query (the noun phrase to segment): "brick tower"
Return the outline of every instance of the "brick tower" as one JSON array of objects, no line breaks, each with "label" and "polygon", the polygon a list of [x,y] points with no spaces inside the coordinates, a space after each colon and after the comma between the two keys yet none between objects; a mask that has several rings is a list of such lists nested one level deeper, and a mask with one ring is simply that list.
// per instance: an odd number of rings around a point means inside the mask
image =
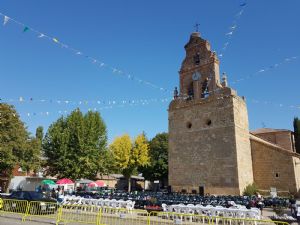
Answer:
[{"label": "brick tower", "polygon": [[210,46],[209,42],[201,38],[199,32],[195,32],[191,34],[189,42],[185,46],[186,56],[182,63],[179,73],[180,77],[180,86],[179,95],[174,93],[174,99],[169,106],[169,184],[173,191],[177,191],[196,192],[202,194],[241,194],[246,185],[253,182],[253,177],[251,151],[249,137],[248,117],[246,104],[244,99],[239,97],[235,91],[227,86],[226,76],[223,77],[220,83],[219,65],[219,61],[216,54],[210,50]]}]

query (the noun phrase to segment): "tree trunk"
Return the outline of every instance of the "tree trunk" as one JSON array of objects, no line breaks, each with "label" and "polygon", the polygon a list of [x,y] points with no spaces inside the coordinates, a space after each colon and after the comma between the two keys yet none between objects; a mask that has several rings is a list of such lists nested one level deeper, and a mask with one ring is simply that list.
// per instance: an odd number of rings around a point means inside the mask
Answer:
[{"label": "tree trunk", "polygon": [[4,191],[5,193],[9,193],[9,187],[11,182],[11,178],[10,176],[4,186]]},{"label": "tree trunk", "polygon": [[131,191],[131,176],[129,176],[128,179],[128,193],[132,192]]}]

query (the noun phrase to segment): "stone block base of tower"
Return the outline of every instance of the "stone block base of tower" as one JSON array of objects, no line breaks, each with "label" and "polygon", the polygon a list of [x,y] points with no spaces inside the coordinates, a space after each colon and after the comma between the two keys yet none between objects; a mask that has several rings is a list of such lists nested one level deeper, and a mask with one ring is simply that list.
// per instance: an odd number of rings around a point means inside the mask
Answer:
[{"label": "stone block base of tower", "polygon": [[213,95],[205,99],[191,100],[173,100],[170,105],[169,110],[169,183],[172,187],[172,191],[206,194],[229,194],[231,195],[242,194],[245,186],[253,182],[253,176],[251,152],[249,136],[247,109],[244,99],[237,96],[232,89],[226,88],[223,93],[227,93],[226,95],[222,94]]}]

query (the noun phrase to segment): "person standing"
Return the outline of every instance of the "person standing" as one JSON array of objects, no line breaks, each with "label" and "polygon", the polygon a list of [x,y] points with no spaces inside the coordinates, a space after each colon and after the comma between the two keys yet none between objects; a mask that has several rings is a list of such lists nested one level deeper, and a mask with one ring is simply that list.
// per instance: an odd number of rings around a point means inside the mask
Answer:
[{"label": "person standing", "polygon": [[258,193],[257,192],[256,203],[256,207],[260,209],[262,212],[263,208],[263,197]]},{"label": "person standing", "polygon": [[56,193],[54,188],[52,188],[51,193],[51,197],[56,199],[57,198]]},{"label": "person standing", "polygon": [[297,217],[297,213],[296,200],[292,194],[289,199],[290,208],[291,210],[291,214],[293,217]]}]

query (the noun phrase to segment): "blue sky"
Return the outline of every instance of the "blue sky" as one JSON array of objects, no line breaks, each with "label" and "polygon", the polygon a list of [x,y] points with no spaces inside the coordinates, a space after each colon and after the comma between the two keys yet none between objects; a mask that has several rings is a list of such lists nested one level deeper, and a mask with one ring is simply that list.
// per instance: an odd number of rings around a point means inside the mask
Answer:
[{"label": "blue sky", "polygon": [[[300,0],[294,0],[256,0],[248,1],[241,16],[236,16],[243,7],[239,4],[246,2],[237,0],[203,0],[175,1],[107,0],[71,1],[1,0],[0,5],[0,12],[60,41],[91,57],[95,58],[109,66],[99,67],[83,56],[74,53],[45,38],[38,38],[33,31],[22,32],[23,28],[12,21],[0,26],[0,97],[5,101],[15,99],[9,103],[14,104],[30,131],[34,133],[37,126],[41,125],[46,128],[62,114],[79,106],[85,113],[88,109],[101,108],[100,112],[107,125],[110,140],[119,135],[126,133],[135,136],[144,130],[150,139],[157,133],[168,130],[168,119],[167,114],[168,102],[160,99],[171,98],[171,94],[128,79],[124,76],[113,73],[110,67],[117,68],[126,74],[130,74],[169,90],[178,85],[178,71],[185,54],[184,48],[196,22],[200,23],[201,36],[210,41],[213,50],[220,54],[225,43],[230,42],[221,60],[221,72],[227,72],[229,85],[238,91],[239,95],[246,96],[248,108],[250,129],[255,129],[263,126],[275,128],[292,129],[292,121],[294,116],[300,117],[299,84],[300,56]],[[57,100],[80,101],[89,101],[85,104],[57,103]],[[235,20],[238,24],[232,35],[225,35]],[[148,100],[134,105],[129,107],[128,100]],[[122,108],[111,102],[127,101]],[[44,102],[35,101],[40,99],[48,100]],[[109,109],[102,109],[106,106],[113,106]],[[17,101],[21,96],[24,102]],[[97,100],[105,101],[98,105]],[[235,83],[238,79],[246,79]]]}]

